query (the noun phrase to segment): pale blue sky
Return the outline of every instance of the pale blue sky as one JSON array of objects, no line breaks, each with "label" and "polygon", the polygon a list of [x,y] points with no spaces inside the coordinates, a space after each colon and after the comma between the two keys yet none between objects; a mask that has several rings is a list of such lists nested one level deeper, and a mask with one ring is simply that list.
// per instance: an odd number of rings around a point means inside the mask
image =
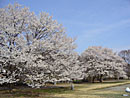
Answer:
[{"label": "pale blue sky", "polygon": [[76,52],[81,53],[89,46],[101,46],[111,48],[115,50],[113,51],[118,51],[124,49],[130,49],[130,0],[0,0],[0,7],[4,7],[10,3],[12,4],[12,3],[16,2],[24,6],[25,6],[29,7],[31,11],[33,11],[37,14],[42,11],[49,13],[50,15],[60,23],[66,28],[66,32],[69,36],[73,37],[77,37],[76,43],[78,47],[77,46]]}]

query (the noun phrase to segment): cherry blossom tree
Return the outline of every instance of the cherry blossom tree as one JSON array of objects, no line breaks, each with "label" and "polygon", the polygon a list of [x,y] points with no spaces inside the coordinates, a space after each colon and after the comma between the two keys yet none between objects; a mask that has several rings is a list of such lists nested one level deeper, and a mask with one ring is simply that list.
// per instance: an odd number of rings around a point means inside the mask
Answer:
[{"label": "cherry blossom tree", "polygon": [[97,46],[92,46],[94,47],[90,47],[81,54],[81,59],[80,57],[82,64],[82,66],[84,70],[83,69],[84,77],[88,79],[89,79],[94,82],[94,80],[97,78],[101,83],[104,76],[106,78],[109,77],[118,77],[118,78],[122,76],[125,76],[124,67],[126,65],[124,61],[124,60],[114,53],[111,49],[99,47]]},{"label": "cherry blossom tree", "polygon": [[64,29],[61,24],[60,24],[55,20],[53,20],[51,15],[50,17],[48,13],[41,12],[39,15],[35,15],[32,11],[31,13],[28,8],[22,6],[16,3],[17,4],[12,5],[10,4],[6,7],[0,9],[0,15],[1,13],[0,20],[0,65],[1,73],[2,77],[0,79],[0,83],[2,84],[6,82],[7,83],[13,83],[19,81],[28,85],[32,87],[38,87],[42,86],[47,82],[65,81],[69,80],[69,81],[75,76],[75,78],[80,78],[78,74],[77,77],[75,75],[78,69],[78,64],[79,62],[77,61],[78,57],[77,53],[73,52],[76,47],[76,46],[74,42],[75,40],[71,38],[66,35]]},{"label": "cherry blossom tree", "polygon": [[124,59],[127,64],[127,67],[125,71],[126,71],[128,78],[130,78],[130,50],[129,49],[127,50],[123,50],[118,53],[118,55]]},{"label": "cherry blossom tree", "polygon": [[[0,41],[0,63],[1,73],[5,75],[2,76],[2,79],[4,76],[5,80],[0,82],[2,83],[6,82],[9,83],[13,83],[19,80],[16,78],[20,73],[19,69],[20,71],[21,69],[17,66],[15,65],[17,64],[16,57],[17,59],[20,53],[19,48],[18,50],[18,45],[16,45],[16,38],[18,38],[18,35],[24,32],[26,32],[28,26],[26,25],[29,23],[30,17],[34,14],[29,12],[28,8],[20,8],[22,7],[18,4],[16,4],[13,6],[9,4],[7,7],[3,8],[0,9]],[[4,74],[3,72],[4,70]]]}]

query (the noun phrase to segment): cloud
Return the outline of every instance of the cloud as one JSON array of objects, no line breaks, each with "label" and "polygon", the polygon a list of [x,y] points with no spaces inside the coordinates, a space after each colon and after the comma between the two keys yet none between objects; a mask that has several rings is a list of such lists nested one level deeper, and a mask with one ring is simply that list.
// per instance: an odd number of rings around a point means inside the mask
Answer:
[{"label": "cloud", "polygon": [[[112,35],[110,36],[118,35],[116,34],[112,34],[114,33],[118,33],[118,30],[119,32],[120,28],[124,28],[126,26],[130,26],[130,19],[125,19],[123,20],[122,20],[118,22],[111,24],[100,24],[100,26],[95,26],[95,24],[92,26],[94,26],[93,29],[81,31],[81,34],[80,32],[77,38],[77,41],[76,42],[78,45],[79,46],[77,50],[81,50],[78,52],[80,53],[88,47],[88,46],[93,45],[100,45],[111,48],[116,52],[116,51],[118,52],[125,49],[130,49],[130,45],[126,45],[126,44],[124,41],[125,45],[123,44],[124,43],[120,44],[120,39],[118,42],[117,40],[121,38],[119,38],[114,40],[114,39],[107,41],[107,38],[106,40],[103,38],[107,36],[104,34],[108,33]],[[101,36],[102,34],[103,39],[99,38],[101,39],[96,38],[99,36]],[[116,32],[111,32],[115,30]],[[106,43],[104,42],[102,41],[106,41]],[[109,36],[108,38],[110,38]]]},{"label": "cloud", "polygon": [[105,25],[106,24],[99,25],[101,26],[95,29],[93,27],[94,30],[89,29],[91,30],[84,30],[82,34],[84,35],[81,35],[88,38],[89,37],[96,36],[100,34],[106,33],[108,31],[115,30],[113,29],[118,29],[127,24],[129,24],[130,26],[130,19],[126,19],[122,20],[116,23]]}]

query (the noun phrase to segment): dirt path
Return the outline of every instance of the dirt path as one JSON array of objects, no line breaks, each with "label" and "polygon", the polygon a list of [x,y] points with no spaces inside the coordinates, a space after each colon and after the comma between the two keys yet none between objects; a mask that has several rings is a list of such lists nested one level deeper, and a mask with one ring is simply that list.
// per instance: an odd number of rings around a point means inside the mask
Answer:
[{"label": "dirt path", "polygon": [[130,84],[126,84],[126,85],[119,86],[107,88],[104,89],[106,90],[119,91],[125,91],[126,87],[129,87],[130,89]]}]

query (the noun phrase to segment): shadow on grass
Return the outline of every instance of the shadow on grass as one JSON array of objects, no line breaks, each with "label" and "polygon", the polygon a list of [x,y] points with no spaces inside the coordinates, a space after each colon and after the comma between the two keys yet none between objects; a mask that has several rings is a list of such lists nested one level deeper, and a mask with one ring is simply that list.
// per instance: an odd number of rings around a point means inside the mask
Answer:
[{"label": "shadow on grass", "polygon": [[95,83],[100,84],[107,84],[110,83],[108,84],[118,83],[122,83],[126,81],[129,81],[127,80],[105,80],[102,82],[97,81],[93,82],[83,81],[78,80],[80,81],[75,81],[72,83],[79,84],[87,84],[85,83],[90,84],[97,84]]},{"label": "shadow on grass", "polygon": [[37,89],[33,88],[34,89],[29,88],[23,89],[13,89],[12,92],[10,92],[7,90],[0,91],[0,98],[4,98],[8,96],[9,98],[20,97],[25,97],[29,98],[27,97],[31,98],[29,97],[34,98],[32,97],[36,98],[42,95],[43,96],[48,96],[44,98],[50,98],[49,95],[52,95],[58,93],[58,94],[63,93],[66,91],[69,91],[71,89],[68,87],[61,87],[53,88],[47,87],[49,88],[45,87],[47,88],[41,88]]}]

